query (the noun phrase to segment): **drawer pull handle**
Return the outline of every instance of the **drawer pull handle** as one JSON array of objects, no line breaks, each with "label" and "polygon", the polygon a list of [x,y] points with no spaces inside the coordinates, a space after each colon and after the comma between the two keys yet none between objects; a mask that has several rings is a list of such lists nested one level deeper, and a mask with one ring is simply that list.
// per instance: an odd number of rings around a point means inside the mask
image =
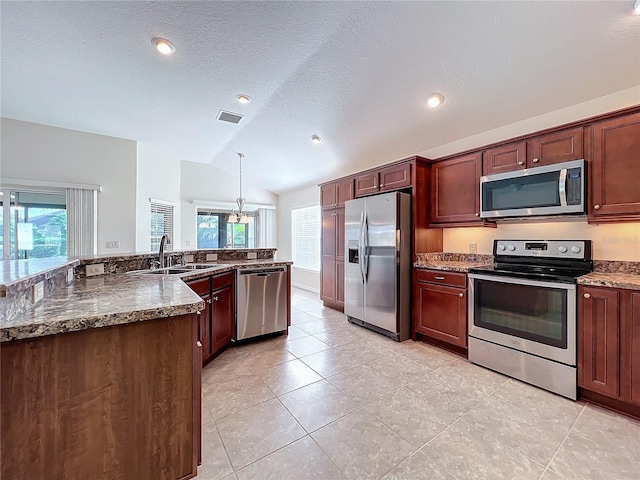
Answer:
[{"label": "drawer pull handle", "polygon": [[585,293],[584,296],[584,298],[588,299],[592,296],[588,293]]},{"label": "drawer pull handle", "polygon": [[598,210],[602,207],[598,204],[594,205],[594,210]]},{"label": "drawer pull handle", "polygon": [[463,293],[459,293],[458,296],[462,298],[464,295]]},{"label": "drawer pull handle", "polygon": [[435,276],[434,278],[437,280],[443,280],[446,278],[443,276]]}]

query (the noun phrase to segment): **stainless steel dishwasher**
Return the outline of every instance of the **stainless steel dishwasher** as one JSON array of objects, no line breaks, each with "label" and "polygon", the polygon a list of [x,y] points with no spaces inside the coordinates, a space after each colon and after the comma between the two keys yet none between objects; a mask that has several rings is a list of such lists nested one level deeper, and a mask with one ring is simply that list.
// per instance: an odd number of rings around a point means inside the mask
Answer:
[{"label": "stainless steel dishwasher", "polygon": [[236,289],[236,310],[237,314],[236,327],[236,340],[241,340],[286,330],[287,326],[287,280],[286,267],[266,267],[264,268],[243,268],[237,270]]}]

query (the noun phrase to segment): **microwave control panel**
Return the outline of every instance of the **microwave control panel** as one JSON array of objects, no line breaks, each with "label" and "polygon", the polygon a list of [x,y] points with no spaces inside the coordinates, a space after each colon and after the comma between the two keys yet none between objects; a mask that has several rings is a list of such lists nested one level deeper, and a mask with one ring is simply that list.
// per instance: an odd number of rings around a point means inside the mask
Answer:
[{"label": "microwave control panel", "polygon": [[566,189],[567,205],[580,205],[582,202],[582,197],[584,186],[582,175],[582,168],[571,168],[567,170],[566,185]]}]

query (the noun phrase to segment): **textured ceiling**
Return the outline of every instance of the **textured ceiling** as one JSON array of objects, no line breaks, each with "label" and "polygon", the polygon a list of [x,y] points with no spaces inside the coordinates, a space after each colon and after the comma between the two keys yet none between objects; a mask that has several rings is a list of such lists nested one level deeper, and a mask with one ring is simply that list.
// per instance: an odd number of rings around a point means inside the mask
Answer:
[{"label": "textured ceiling", "polygon": [[[135,140],[166,150],[182,160],[201,162],[237,174],[237,150],[245,153],[243,176],[246,181],[278,193],[397,159],[497,127],[632,87],[640,84],[640,16],[632,16],[630,1],[555,2],[529,1],[497,2],[428,1],[418,2],[167,2],[149,1],[75,2],[1,1],[1,116]],[[151,37],[169,38],[178,48],[172,57],[161,56],[151,46]],[[236,126],[214,120],[220,108],[246,115]],[[426,97],[433,91],[445,94],[446,103],[434,111],[425,108]],[[236,94],[246,93],[253,99],[247,106],[236,103]],[[313,133],[326,140],[320,146],[309,142]]]}]

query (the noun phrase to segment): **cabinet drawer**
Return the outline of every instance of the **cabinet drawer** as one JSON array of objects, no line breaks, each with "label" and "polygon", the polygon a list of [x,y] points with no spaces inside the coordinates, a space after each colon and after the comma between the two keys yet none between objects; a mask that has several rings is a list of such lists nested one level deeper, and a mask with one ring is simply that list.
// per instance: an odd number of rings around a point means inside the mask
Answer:
[{"label": "cabinet drawer", "polygon": [[228,272],[226,273],[217,275],[211,277],[212,287],[211,285],[212,291],[222,288],[229,285],[233,285],[234,277],[235,272]]},{"label": "cabinet drawer", "polygon": [[188,282],[187,281],[187,285],[196,293],[202,296],[210,293],[210,277],[196,280]]},{"label": "cabinet drawer", "polygon": [[433,270],[417,269],[417,282],[425,282],[466,288],[467,282],[467,278],[465,273],[460,273],[445,271]]}]

